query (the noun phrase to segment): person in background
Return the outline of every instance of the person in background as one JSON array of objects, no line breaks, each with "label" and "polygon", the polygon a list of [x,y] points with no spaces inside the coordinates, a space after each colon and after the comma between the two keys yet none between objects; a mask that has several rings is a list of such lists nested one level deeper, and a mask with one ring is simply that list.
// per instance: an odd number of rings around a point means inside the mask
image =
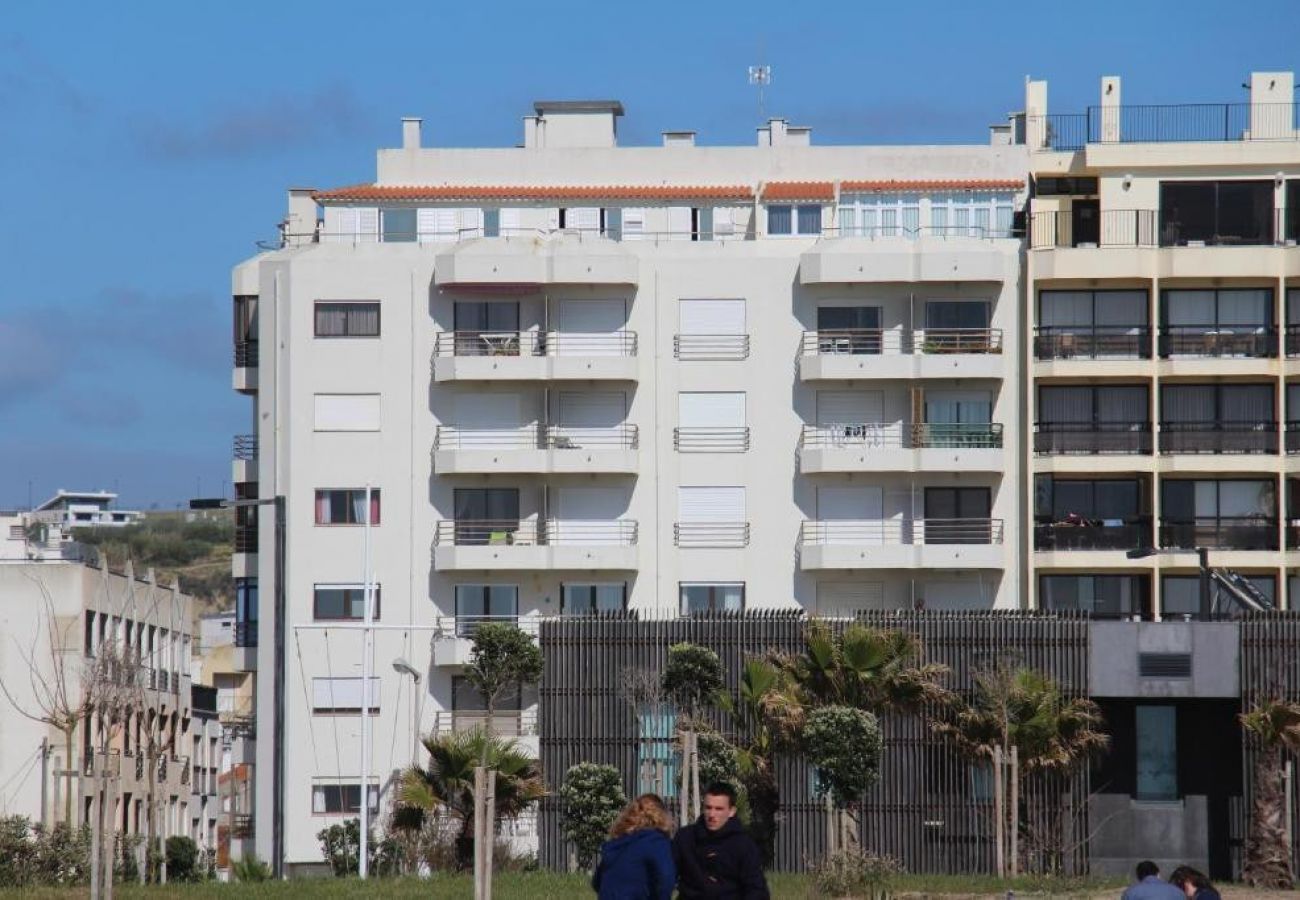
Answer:
[{"label": "person in background", "polygon": [[736,790],[726,782],[713,782],[704,792],[701,817],[696,822],[680,828],[672,844],[679,877],[678,889],[680,900],[769,900],[768,888],[763,874],[760,849],[736,818]]},{"label": "person in background", "polygon": [[592,885],[600,900],[670,900],[677,879],[670,839],[672,821],[661,798],[654,794],[643,794],[628,804],[611,827],[609,840],[602,845],[598,864],[593,875]]},{"label": "person in background", "polygon": [[1187,866],[1180,866],[1171,873],[1169,883],[1180,889],[1189,900],[1221,900],[1220,895],[1206,876],[1194,868]]},{"label": "person in background", "polygon": [[1159,878],[1159,868],[1153,861],[1145,860],[1137,865],[1135,871],[1137,881],[1124,891],[1121,900],[1185,900],[1182,890]]}]

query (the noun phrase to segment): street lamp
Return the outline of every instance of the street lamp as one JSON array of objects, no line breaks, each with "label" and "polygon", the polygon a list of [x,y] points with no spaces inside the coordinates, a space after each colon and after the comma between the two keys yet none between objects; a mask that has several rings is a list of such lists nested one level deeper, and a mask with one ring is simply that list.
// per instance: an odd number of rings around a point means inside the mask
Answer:
[{"label": "street lamp", "polygon": [[420,693],[415,709],[412,732],[414,745],[413,749],[412,764],[413,768],[418,762],[418,754],[420,743],[419,724],[422,719],[422,711],[425,693],[421,690],[422,673],[403,657],[397,657],[392,662],[393,669],[400,674],[405,674],[413,677],[414,689]]},{"label": "street lamp", "polygon": [[1175,553],[1183,553],[1194,552],[1198,555],[1199,573],[1199,604],[1200,618],[1204,621],[1209,620],[1211,616],[1211,573],[1208,561],[1208,548],[1204,547],[1190,548],[1173,548],[1159,549],[1152,547],[1142,547],[1126,550],[1126,558],[1131,559],[1144,559],[1162,552]]},{"label": "street lamp", "polygon": [[189,500],[189,508],[194,510],[262,506],[271,506],[273,511],[274,553],[274,623],[273,710],[272,733],[273,753],[271,830],[272,834],[272,871],[275,878],[284,878],[284,828],[285,740],[284,736],[285,704],[286,593],[285,584],[286,544],[286,502],[283,494],[272,497],[229,500],[225,498],[197,498]]}]

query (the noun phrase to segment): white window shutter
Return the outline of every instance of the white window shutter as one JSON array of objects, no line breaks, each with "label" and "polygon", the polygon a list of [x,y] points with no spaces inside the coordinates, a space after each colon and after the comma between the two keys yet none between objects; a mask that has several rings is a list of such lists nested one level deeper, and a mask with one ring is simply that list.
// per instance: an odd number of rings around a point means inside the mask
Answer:
[{"label": "white window shutter", "polygon": [[357,209],[350,207],[325,207],[325,237],[327,241],[352,243],[355,239],[357,234]]},{"label": "white window shutter", "polygon": [[566,219],[565,226],[566,230],[576,230],[584,232],[598,232],[600,222],[600,211],[598,207],[571,207],[566,209]]},{"label": "white window shutter", "polygon": [[468,207],[459,209],[460,217],[460,226],[459,239],[465,239],[483,236],[483,229],[482,208]]},{"label": "white window shutter", "polygon": [[679,500],[678,521],[683,523],[718,522],[736,523],[746,521],[745,487],[694,486],[678,488]]},{"label": "white window shutter", "polygon": [[559,208],[549,208],[546,211],[547,230],[553,231],[559,228]]},{"label": "white window shutter", "polygon": [[379,210],[375,208],[357,208],[358,224],[357,233],[359,242],[379,242]]},{"label": "white window shutter", "polygon": [[435,239],[437,228],[437,210],[430,208],[418,208],[417,213],[417,231],[421,244]]},{"label": "white window shutter", "polygon": [[646,211],[642,208],[623,208],[623,240],[641,240],[645,230]]},{"label": "white window shutter", "polygon": [[515,236],[520,232],[521,226],[521,221],[520,210],[517,208],[502,208],[500,211],[500,231],[502,236]]},{"label": "white window shutter", "polygon": [[458,240],[459,212],[456,208],[443,207],[434,209],[435,216],[434,241],[449,242]]},{"label": "white window shutter", "polygon": [[668,224],[669,240],[689,240],[691,233],[691,207],[668,206]]},{"label": "white window shutter", "polygon": [[735,234],[734,208],[728,207],[716,207],[713,211],[713,232],[716,237],[728,237]]}]

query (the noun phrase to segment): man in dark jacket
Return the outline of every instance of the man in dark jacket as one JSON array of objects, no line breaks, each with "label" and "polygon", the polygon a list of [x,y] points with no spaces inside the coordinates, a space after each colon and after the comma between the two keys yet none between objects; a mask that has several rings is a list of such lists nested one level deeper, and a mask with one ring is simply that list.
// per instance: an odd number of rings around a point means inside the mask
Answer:
[{"label": "man in dark jacket", "polygon": [[736,819],[735,790],[730,784],[715,781],[704,793],[702,815],[698,821],[679,829],[673,843],[673,851],[677,869],[679,898],[687,900],[769,900],[769,894],[763,873],[759,848]]}]

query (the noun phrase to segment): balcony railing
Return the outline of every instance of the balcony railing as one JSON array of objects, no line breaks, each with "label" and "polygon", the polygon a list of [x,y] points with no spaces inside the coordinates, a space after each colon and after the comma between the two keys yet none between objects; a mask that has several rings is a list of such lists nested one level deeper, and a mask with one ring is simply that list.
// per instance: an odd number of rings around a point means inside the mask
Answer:
[{"label": "balcony railing", "polygon": [[256,434],[243,434],[233,436],[233,459],[241,461],[256,461],[258,454],[258,442]]},{"label": "balcony railing", "polygon": [[1035,525],[1034,546],[1036,550],[1051,551],[1123,550],[1149,546],[1152,538],[1152,524],[1149,518],[1142,517],[1118,522],[1083,518],[1078,521],[1039,523]]},{"label": "balcony railing", "polygon": [[609,450],[634,449],[639,445],[637,425],[625,424],[609,427],[586,427],[536,424],[509,428],[467,428],[454,425],[439,425],[436,432],[435,450],[470,450],[477,449],[500,450],[519,450],[542,449],[556,450],[603,449]]},{"label": "balcony railing", "polygon": [[913,330],[892,328],[888,329],[834,329],[804,332],[801,344],[802,355],[903,355],[926,354],[996,354],[1002,352],[1002,330],[994,328],[922,329]]},{"label": "balcony railing", "polygon": [[258,553],[258,528],[255,526],[237,525],[234,534],[234,553]]},{"label": "balcony railing", "polygon": [[637,544],[638,526],[636,521],[624,519],[604,521],[550,519],[540,523],[536,520],[443,520],[436,523],[435,543],[444,546],[630,546]]},{"label": "balcony railing", "polygon": [[255,836],[254,823],[254,818],[251,814],[239,813],[235,813],[231,815],[231,836],[236,839],[250,839]]},{"label": "balcony railing", "polygon": [[911,443],[914,448],[1000,448],[1003,444],[1003,427],[1001,423],[916,423],[911,426]]},{"label": "balcony railing", "polygon": [[472,637],[480,625],[491,623],[505,624],[515,627],[534,638],[538,636],[541,616],[532,615],[526,616],[514,615],[463,614],[454,616],[439,616],[434,619],[434,639],[451,637],[466,638]]},{"label": "balcony railing", "polygon": [[1038,249],[1072,247],[1153,247],[1157,245],[1157,211],[1153,209],[1111,209],[1101,210],[1098,218],[1084,222],[1076,220],[1074,210],[1046,210],[1033,213],[1031,217],[1031,248]]},{"label": "balcony railing", "polygon": [[1288,324],[1285,328],[1285,353],[1288,358],[1293,358],[1300,357],[1300,324]]},{"label": "balcony railing", "polygon": [[255,367],[259,365],[258,354],[258,340],[243,340],[234,342],[234,366],[240,368]]},{"label": "balcony railing", "polygon": [[1159,352],[1162,357],[1235,358],[1271,358],[1277,356],[1277,330],[1275,326],[1253,323],[1234,324],[1177,326],[1161,326],[1159,340]]},{"label": "balcony railing", "polygon": [[534,708],[525,710],[496,710],[491,718],[485,710],[445,710],[434,713],[433,730],[435,734],[459,733],[478,729],[485,729],[490,725],[494,734],[503,737],[519,737],[539,734],[537,710]]},{"label": "balcony railing", "polygon": [[437,334],[435,341],[435,357],[495,356],[511,357],[528,356],[601,357],[631,357],[637,354],[637,337],[635,332],[586,333],[524,331],[445,331]]},{"label": "balcony railing", "polygon": [[685,453],[738,453],[747,452],[750,448],[750,429],[746,426],[722,427],[682,426],[673,429],[674,450]]},{"label": "balcony railing", "polygon": [[1246,423],[1211,421],[1207,422],[1162,422],[1160,426],[1159,448],[1161,453],[1194,454],[1276,454],[1278,450],[1278,427],[1276,422]]},{"label": "balcony railing", "polygon": [[1188,548],[1205,547],[1213,549],[1262,550],[1277,550],[1279,542],[1278,519],[1250,516],[1240,517],[1199,517],[1192,519],[1162,519],[1160,526],[1160,546],[1168,548]]},{"label": "balcony railing", "polygon": [[254,648],[258,646],[258,621],[236,621],[234,628],[234,646],[244,648]]},{"label": "balcony railing", "polygon": [[1035,424],[1034,445],[1035,453],[1053,455],[1096,454],[1150,454],[1152,450],[1152,427],[1150,422],[1039,422]]},{"label": "balcony railing", "polygon": [[674,526],[674,545],[681,548],[741,548],[748,546],[750,538],[750,526],[748,522],[676,522]]},{"label": "balcony railing", "polygon": [[1149,359],[1151,355],[1151,328],[1146,325],[1071,325],[1067,326],[1041,326],[1035,329],[1035,357],[1040,360],[1055,359]]},{"label": "balcony railing", "polygon": [[704,335],[700,334],[676,334],[674,338],[674,358],[688,361],[715,360],[722,361],[747,359],[750,351],[750,338],[748,334]]},{"label": "balcony railing", "polygon": [[1300,135],[1296,128],[1297,104],[1292,102],[1264,103],[1231,103],[1162,105],[1128,105],[1111,108],[1090,105],[1085,113],[1026,116],[1026,129],[1032,141],[1037,137],[1047,148],[1062,151],[1080,150],[1088,143],[1211,142],[1229,142],[1259,140],[1296,140]]},{"label": "balcony railing", "polygon": [[799,447],[808,449],[877,448],[930,449],[943,448],[957,448],[994,449],[1003,447],[1003,427],[1001,423],[923,423],[908,425],[896,422],[888,423],[838,423],[803,426]]},{"label": "balcony railing", "polygon": [[1293,420],[1286,423],[1285,442],[1285,450],[1287,454],[1300,453],[1300,421]]},{"label": "balcony railing", "polygon": [[800,541],[804,545],[916,545],[1001,544],[1003,540],[1003,519],[975,518],[953,519],[927,518],[919,519],[808,520],[802,523]]}]

